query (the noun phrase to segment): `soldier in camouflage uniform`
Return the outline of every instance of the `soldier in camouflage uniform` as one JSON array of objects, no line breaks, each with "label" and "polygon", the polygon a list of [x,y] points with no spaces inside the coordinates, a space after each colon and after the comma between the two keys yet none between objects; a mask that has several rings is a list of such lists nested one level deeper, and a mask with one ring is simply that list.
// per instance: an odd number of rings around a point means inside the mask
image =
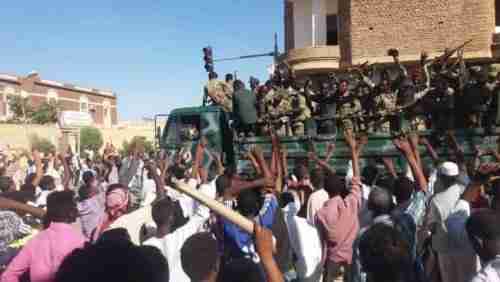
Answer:
[{"label": "soldier in camouflage uniform", "polygon": [[345,130],[359,131],[359,125],[361,113],[362,110],[360,101],[350,93],[349,88],[349,82],[346,80],[341,80],[339,86],[337,101],[337,121],[340,127]]},{"label": "soldier in camouflage uniform", "polygon": [[292,115],[293,113],[292,120],[292,128],[294,136],[300,136],[305,134],[305,130],[306,122],[310,120],[311,116],[311,110],[307,104],[306,97],[301,92],[297,91],[293,91],[291,94],[291,101]]},{"label": "soldier in camouflage uniform", "polygon": [[287,90],[281,87],[275,90],[277,91],[273,95],[273,100],[270,107],[267,120],[271,125],[272,128],[278,136],[285,136],[290,135],[290,120],[289,116],[292,110],[291,105],[289,98],[289,94]]},{"label": "soldier in camouflage uniform", "polygon": [[377,130],[385,133],[389,133],[393,130],[398,130],[397,116],[392,115],[395,113],[397,105],[397,96],[395,92],[391,88],[390,83],[388,78],[384,78],[381,83],[380,87],[381,89],[381,93],[375,97],[376,108],[376,112],[385,122],[379,124]]},{"label": "soldier in camouflage uniform", "polygon": [[209,75],[209,80],[204,88],[205,96],[205,101],[209,97],[212,103],[220,106],[227,112],[232,112],[232,94],[231,90],[225,82],[217,79],[218,77],[217,73],[211,72]]}]

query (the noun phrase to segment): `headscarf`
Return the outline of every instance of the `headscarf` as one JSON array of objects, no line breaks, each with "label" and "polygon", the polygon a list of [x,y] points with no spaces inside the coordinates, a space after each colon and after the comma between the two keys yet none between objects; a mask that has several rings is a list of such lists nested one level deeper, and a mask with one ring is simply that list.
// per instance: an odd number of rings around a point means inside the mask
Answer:
[{"label": "headscarf", "polygon": [[96,241],[105,230],[118,218],[125,213],[128,206],[129,198],[129,192],[122,188],[114,189],[106,194],[105,202],[106,212],[98,225],[92,235],[92,241]]}]

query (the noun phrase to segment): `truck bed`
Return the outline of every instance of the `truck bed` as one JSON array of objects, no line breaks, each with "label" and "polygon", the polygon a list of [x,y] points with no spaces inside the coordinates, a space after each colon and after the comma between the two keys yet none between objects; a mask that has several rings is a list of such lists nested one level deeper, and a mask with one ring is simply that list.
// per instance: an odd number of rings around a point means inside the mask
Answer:
[{"label": "truck bed", "polygon": [[[341,174],[345,173],[350,156],[349,150],[345,142],[342,134],[320,136],[280,137],[281,146],[287,150],[289,157],[288,164],[291,172],[296,163],[302,161],[307,158],[309,150],[310,143],[314,144],[316,152],[320,158],[324,158],[327,150],[327,145],[332,142],[336,143],[336,149],[329,163]],[[376,162],[376,159],[382,157],[393,157],[400,168],[406,165],[399,152],[392,143],[392,137],[388,134],[368,134],[368,143],[365,147],[360,158],[363,165]],[[492,148],[498,149],[498,137],[500,134],[500,129],[487,135],[483,129],[477,129],[467,129],[455,130],[455,135],[459,144],[463,147],[466,157],[472,157],[475,147],[479,145],[481,149]],[[265,157],[269,158],[271,154],[271,138],[267,136],[262,137],[240,138],[234,142],[234,151],[237,162],[238,171],[243,173],[252,174],[253,170],[250,163],[246,160],[242,160],[242,157],[252,145],[258,145],[263,149]],[[451,155],[447,145],[442,145],[433,147],[442,159],[446,159]],[[428,163],[431,161],[427,154],[424,146],[419,147],[424,164]],[[431,139],[432,131],[419,132],[420,136],[424,136]]]}]

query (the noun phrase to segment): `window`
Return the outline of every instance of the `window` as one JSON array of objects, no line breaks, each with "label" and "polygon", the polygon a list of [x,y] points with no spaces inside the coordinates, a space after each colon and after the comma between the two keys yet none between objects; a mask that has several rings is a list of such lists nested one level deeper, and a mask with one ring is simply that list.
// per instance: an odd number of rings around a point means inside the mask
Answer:
[{"label": "window", "polygon": [[80,112],[87,112],[88,114],[89,110],[89,102],[88,97],[84,96],[81,96],[80,99]]},{"label": "window", "polygon": [[495,0],[495,16],[496,26],[499,27],[500,27],[500,0]]},{"label": "window", "polygon": [[338,18],[336,14],[330,14],[332,15],[327,15],[327,21],[326,19],[327,27],[327,33],[326,40],[327,45],[338,45]]}]

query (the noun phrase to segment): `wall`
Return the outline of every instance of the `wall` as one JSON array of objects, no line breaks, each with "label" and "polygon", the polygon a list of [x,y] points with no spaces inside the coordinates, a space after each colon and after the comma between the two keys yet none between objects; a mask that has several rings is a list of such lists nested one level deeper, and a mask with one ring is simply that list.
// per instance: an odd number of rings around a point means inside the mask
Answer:
[{"label": "wall", "polygon": [[[29,149],[30,146],[28,138],[29,134],[36,134],[49,140],[55,145],[58,145],[62,136],[59,129],[55,126],[28,125],[24,126],[11,124],[0,124],[0,145],[10,145],[10,147],[17,148]],[[128,140],[135,136],[144,136],[149,140],[153,141],[154,137],[154,125],[151,123],[143,123],[138,125],[104,129],[100,129],[103,136],[104,142],[112,142],[118,149],[123,143],[123,141]]]},{"label": "wall", "polygon": [[[350,21],[344,17],[340,28],[351,35],[351,39],[349,48],[352,53],[352,63],[356,64],[368,58],[377,58],[386,57],[388,48],[399,48],[401,56],[418,56],[423,49],[430,53],[441,52],[444,48],[457,46],[470,39],[475,41],[466,48],[466,57],[487,57],[491,56],[492,35],[495,27],[495,12],[493,0],[424,0],[402,1],[357,0],[341,1],[340,13],[350,14]],[[346,4],[341,2],[351,2]],[[345,24],[350,26],[341,26]]]}]

